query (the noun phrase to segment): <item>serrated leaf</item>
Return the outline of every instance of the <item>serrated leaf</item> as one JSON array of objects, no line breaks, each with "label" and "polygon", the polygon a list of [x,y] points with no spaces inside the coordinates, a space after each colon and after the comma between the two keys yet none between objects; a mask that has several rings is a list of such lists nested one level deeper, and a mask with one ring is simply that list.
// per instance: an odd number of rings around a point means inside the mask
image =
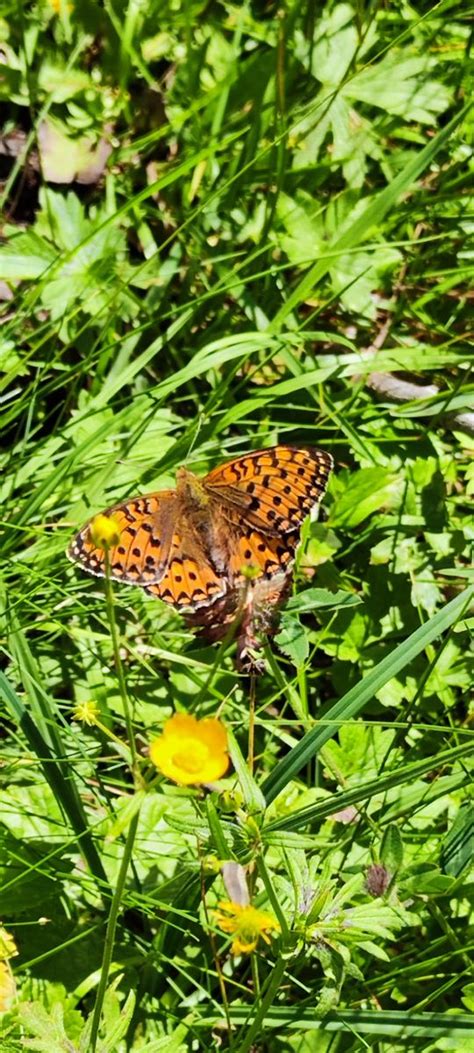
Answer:
[{"label": "serrated leaf", "polygon": [[36,234],[34,230],[30,230],[12,237],[5,245],[0,246],[0,267],[3,280],[7,281],[38,278],[57,258],[58,254],[56,249],[43,238]]},{"label": "serrated leaf", "polygon": [[281,629],[274,639],[278,646],[283,652],[293,663],[297,667],[303,665],[307,660],[309,653],[309,645],[307,631],[297,618],[284,614],[281,620]]},{"label": "serrated leaf", "polygon": [[406,57],[402,51],[392,48],[379,63],[365,67],[348,80],[341,89],[343,96],[376,106],[388,113],[396,114],[412,121],[431,123],[434,116],[446,110],[452,99],[452,89],[430,76],[431,71],[436,64],[433,58],[420,56]]}]

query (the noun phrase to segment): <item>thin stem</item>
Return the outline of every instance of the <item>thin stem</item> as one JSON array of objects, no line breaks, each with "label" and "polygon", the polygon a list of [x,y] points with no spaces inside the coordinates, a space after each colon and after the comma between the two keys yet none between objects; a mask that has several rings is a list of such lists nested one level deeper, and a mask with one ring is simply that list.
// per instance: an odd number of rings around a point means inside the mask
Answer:
[{"label": "thin stem", "polygon": [[289,931],[287,922],[274,889],[264,861],[263,856],[259,856],[257,865],[260,876],[263,881],[268,898],[279,923],[283,940],[286,944],[289,936]]},{"label": "thin stem", "polygon": [[113,647],[114,661],[124,713],[127,735],[131,757],[131,765],[134,777],[136,773],[136,752],[134,735],[129,702],[122,662],[120,654],[119,640],[115,615],[115,603],[110,570],[109,553],[105,551],[105,562],[106,576],[105,580],[107,613],[108,617]]},{"label": "thin stem", "polygon": [[100,978],[94,1010],[91,1032],[91,1053],[95,1053],[102,1009],[107,987],[110,968],[114,947],[118,915],[122,899],[122,895],[131,858],[139,821],[139,813],[132,818],[129,828],[116,886],[111,903],[106,932]]},{"label": "thin stem", "polygon": [[237,1045],[238,1053],[249,1053],[257,1036],[261,1035],[263,1023],[269,1009],[273,1002],[284,975],[286,966],[286,960],[280,959],[275,965],[270,975],[265,994],[255,1015],[252,1023],[248,1029],[243,1041]]},{"label": "thin stem", "polygon": [[201,896],[211,949],[213,959],[218,979],[222,1000],[223,1007],[227,1022],[229,1050],[233,1051],[232,1026],[229,1005],[225,983],[225,979],[221,965],[220,958],[217,949],[216,941],[212,931],[206,899],[206,889],[204,877],[204,873],[201,860]]},{"label": "thin stem", "polygon": [[260,999],[261,995],[261,989],[259,972],[258,965],[258,958],[253,952],[251,955],[251,967],[253,984],[255,999]]},{"label": "thin stem", "polygon": [[253,672],[250,677],[249,702],[249,717],[248,740],[248,765],[250,773],[253,774],[254,764],[255,732],[255,714],[256,692],[256,678]]}]

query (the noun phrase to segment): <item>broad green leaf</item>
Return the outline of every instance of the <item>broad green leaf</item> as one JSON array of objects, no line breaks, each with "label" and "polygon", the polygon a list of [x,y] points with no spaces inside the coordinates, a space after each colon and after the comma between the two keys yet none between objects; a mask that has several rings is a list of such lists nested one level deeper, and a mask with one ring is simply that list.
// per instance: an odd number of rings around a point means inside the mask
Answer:
[{"label": "broad green leaf", "polygon": [[309,643],[307,631],[298,619],[287,614],[282,615],[280,630],[274,639],[280,649],[290,660],[296,667],[303,666],[308,657],[309,651]]},{"label": "broad green leaf", "polygon": [[[341,237],[336,237],[328,248],[339,253],[354,247],[367,239],[381,222],[387,213],[396,203],[400,195],[407,191],[434,159],[439,151],[445,146],[451,135],[466,116],[471,106],[469,101],[448,123],[405,167],[389,184],[372,199],[364,210]],[[329,256],[326,260],[318,261],[301,280],[274,317],[268,330],[272,333],[279,332],[286,319],[296,307],[307,299],[311,293],[328,271],[330,265]]]},{"label": "broad green leaf", "polygon": [[399,115],[410,121],[419,121],[423,123],[432,123],[435,116],[445,111],[451,102],[452,89],[430,75],[436,65],[436,60],[428,56],[405,57],[404,53],[392,48],[380,62],[367,66],[348,79],[342,88],[342,94],[347,98],[370,104],[388,113]]},{"label": "broad green leaf", "polygon": [[10,238],[6,244],[0,246],[0,270],[4,281],[13,281],[27,279],[34,280],[41,276],[59,256],[57,250],[43,238],[30,229],[26,232],[18,234]]},{"label": "broad green leaf", "polygon": [[331,509],[330,523],[333,528],[341,526],[348,529],[358,525],[369,516],[382,508],[390,508],[396,506],[400,498],[404,485],[403,479],[386,470],[379,468],[365,468],[351,474],[348,480],[347,485],[343,493],[334,503]]}]

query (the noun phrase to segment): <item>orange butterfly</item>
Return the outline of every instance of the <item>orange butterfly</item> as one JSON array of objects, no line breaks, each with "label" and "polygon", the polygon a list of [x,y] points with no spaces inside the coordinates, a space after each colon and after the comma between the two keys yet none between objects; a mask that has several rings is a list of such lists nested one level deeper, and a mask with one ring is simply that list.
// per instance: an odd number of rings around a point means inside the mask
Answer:
[{"label": "orange butterfly", "polygon": [[119,529],[118,543],[106,553],[91,537],[91,520],[79,532],[68,549],[68,556],[91,574],[105,576],[108,556],[111,577],[125,583],[138,585],[194,619],[196,624],[215,630],[220,621],[229,621],[229,611],[235,611],[244,584],[264,595],[281,594],[299,542],[302,522],[322,498],[333,463],[332,457],[322,450],[281,445],[248,454],[219,466],[201,480],[184,467],[178,468],[176,489],[162,491],[131,499],[107,509],[104,515],[112,516]]}]

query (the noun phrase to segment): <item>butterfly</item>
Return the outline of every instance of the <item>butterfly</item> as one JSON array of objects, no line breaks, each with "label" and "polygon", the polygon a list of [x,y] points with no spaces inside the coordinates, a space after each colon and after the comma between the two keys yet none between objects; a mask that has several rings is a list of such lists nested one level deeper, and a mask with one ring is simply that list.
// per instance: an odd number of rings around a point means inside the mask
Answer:
[{"label": "butterfly", "polygon": [[110,576],[118,581],[139,586],[185,614],[196,625],[208,630],[209,637],[217,640],[220,628],[235,616],[243,589],[253,591],[271,606],[273,594],[282,595],[293,563],[303,521],[319,503],[324,494],[333,464],[331,455],[319,449],[280,445],[250,453],[219,466],[201,479],[184,467],[178,468],[176,488],[143,495],[108,508],[103,514],[113,519],[117,529],[117,543],[106,552],[94,540],[91,519],[80,531],[69,546],[68,556],[93,575],[105,576],[107,560]]}]

